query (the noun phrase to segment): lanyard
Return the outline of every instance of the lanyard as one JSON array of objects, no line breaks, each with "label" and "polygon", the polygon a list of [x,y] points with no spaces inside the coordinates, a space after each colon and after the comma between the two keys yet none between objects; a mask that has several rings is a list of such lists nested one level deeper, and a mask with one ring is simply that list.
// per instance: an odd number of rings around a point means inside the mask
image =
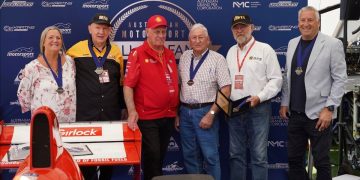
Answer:
[{"label": "lanyard", "polygon": [[303,50],[301,39],[298,46],[298,49],[299,47],[297,54],[297,67],[302,67],[303,63],[304,62],[306,57],[310,54],[311,51],[309,50],[312,50],[312,46],[313,48],[317,35],[311,42],[304,50],[304,53]]},{"label": "lanyard", "polygon": [[103,57],[98,58],[95,53],[92,46],[91,39],[89,39],[88,42],[88,47],[93,59],[95,63],[97,68],[102,68],[105,61],[111,49],[111,45],[107,43],[106,47],[106,51]]},{"label": "lanyard", "polygon": [[62,83],[63,85],[62,78],[62,68],[61,57],[59,54],[58,57],[58,61],[57,59],[58,67],[58,73],[57,77],[54,71],[49,64],[47,59],[45,55],[43,53],[43,57],[46,63],[50,69],[53,76],[58,86],[58,88],[62,88]]},{"label": "lanyard", "polygon": [[209,50],[207,50],[198,63],[195,68],[194,70],[193,65],[194,67],[193,63],[194,64],[193,60],[194,62],[194,57],[192,57],[190,67],[190,71],[189,69],[190,75],[190,80],[193,80],[197,72],[204,61],[209,53]]},{"label": "lanyard", "polygon": [[239,49],[237,49],[237,60],[239,72],[240,72],[243,66],[244,62],[245,61],[248,54],[252,48],[255,43],[255,39],[247,51],[245,55],[242,60],[241,64],[240,65],[239,58]]}]

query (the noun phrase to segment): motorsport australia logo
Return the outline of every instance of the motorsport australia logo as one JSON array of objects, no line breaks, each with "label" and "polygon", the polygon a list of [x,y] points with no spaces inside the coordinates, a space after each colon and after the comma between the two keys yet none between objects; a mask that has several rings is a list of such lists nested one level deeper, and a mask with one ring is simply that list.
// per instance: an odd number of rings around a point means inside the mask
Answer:
[{"label": "motorsport australia logo", "polygon": [[110,0],[93,0],[83,3],[82,8],[92,8],[100,10],[108,10],[109,8],[109,6],[108,1]]},{"label": "motorsport australia logo", "polygon": [[276,49],[275,50],[276,54],[278,55],[282,55],[286,56],[287,48],[287,46],[282,46]]},{"label": "motorsport australia logo", "polygon": [[51,8],[65,8],[67,6],[71,6],[72,4],[72,2],[68,2],[56,1],[54,2],[42,1],[42,7]]},{"label": "motorsport australia logo", "polygon": [[58,27],[62,33],[63,34],[71,34],[71,23],[57,23],[52,26],[54,26]]},{"label": "motorsport australia logo", "polygon": [[178,161],[176,161],[171,164],[169,164],[162,168],[163,171],[172,172],[178,171],[182,171],[184,168],[185,167],[181,167],[179,164],[178,166]]},{"label": "motorsport australia logo", "polygon": [[166,17],[168,24],[166,42],[166,47],[173,51],[175,54],[176,59],[179,59],[182,53],[186,50],[190,49],[188,42],[188,36],[189,30],[194,23],[196,23],[192,16],[185,10],[174,3],[161,0],[143,0],[131,4],[123,8],[121,8],[111,21],[113,28],[112,34],[110,36],[110,40],[115,42],[119,46],[123,53],[124,58],[127,59],[131,49],[141,45],[146,37],[145,29],[148,18],[155,12]]},{"label": "motorsport australia logo", "polygon": [[32,30],[36,29],[35,28],[35,26],[11,26],[5,25],[7,26],[3,26],[5,27],[3,28],[5,32],[26,32]]},{"label": "motorsport australia logo", "polygon": [[286,1],[280,1],[276,2],[273,2],[269,3],[269,8],[294,8],[298,6],[298,2]]},{"label": "motorsport australia logo", "polygon": [[29,58],[33,58],[34,56],[33,47],[25,48],[27,47],[21,47],[19,48],[18,48],[14,50],[9,51],[7,54],[8,57],[18,57]]},{"label": "motorsport australia logo", "polygon": [[4,7],[32,7],[34,4],[34,2],[20,1],[11,1],[7,2],[3,2],[0,9]]},{"label": "motorsport australia logo", "polygon": [[168,151],[179,151],[179,147],[174,138],[172,137],[170,137],[170,141],[168,147]]}]

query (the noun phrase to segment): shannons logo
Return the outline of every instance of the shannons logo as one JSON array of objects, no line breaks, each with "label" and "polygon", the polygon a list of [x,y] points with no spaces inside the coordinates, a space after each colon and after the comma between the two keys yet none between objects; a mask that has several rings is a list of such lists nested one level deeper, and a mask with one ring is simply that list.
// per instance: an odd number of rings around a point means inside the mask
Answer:
[{"label": "shannons logo", "polygon": [[20,1],[11,1],[9,2],[3,2],[3,3],[0,9],[4,7],[32,7],[34,4],[34,2]]},{"label": "shannons logo", "polygon": [[163,167],[162,169],[163,171],[172,172],[177,171],[181,171],[185,168],[178,165],[178,161],[176,161],[171,164],[165,166],[167,167]]},{"label": "shannons logo", "polygon": [[276,26],[274,25],[270,25],[268,29],[271,31],[290,31],[294,29],[296,29],[299,27],[296,25],[282,25]]},{"label": "shannons logo", "polygon": [[60,128],[60,132],[62,137],[66,137],[81,136],[102,136],[102,128],[100,127],[75,127],[73,128]]},{"label": "shannons logo", "polygon": [[56,1],[54,2],[42,1],[42,7],[51,8],[63,8],[67,6],[71,6],[72,4],[72,2],[64,2]]},{"label": "shannons logo", "polygon": [[83,8],[94,8],[100,10],[108,10],[109,8],[109,6],[108,1],[110,0],[93,0],[83,3],[82,9]]},{"label": "shannons logo", "polygon": [[222,10],[222,6],[218,6],[219,0],[197,0],[197,10]]},{"label": "shannons logo", "polygon": [[168,151],[179,151],[179,147],[174,138],[172,137],[170,137],[170,141],[168,147]]},{"label": "shannons logo", "polygon": [[57,23],[52,26],[54,26],[58,27],[62,33],[63,34],[71,34],[71,29],[72,31],[71,27],[71,23]]},{"label": "shannons logo", "polygon": [[3,28],[5,32],[25,32],[30,30],[34,30],[35,28],[35,26],[11,26],[5,25],[4,28]]},{"label": "shannons logo", "polygon": [[259,8],[257,7],[261,6],[261,2],[259,1],[233,1],[232,7],[235,8]]},{"label": "shannons logo", "polygon": [[14,80],[14,84],[17,85],[19,84],[23,77],[23,69],[21,69],[18,73],[15,79]]},{"label": "shannons logo", "polygon": [[282,55],[286,56],[287,48],[287,46],[282,46],[276,49],[275,50],[276,54],[278,55]]},{"label": "shannons logo", "polygon": [[288,141],[268,141],[268,147],[282,148],[286,148],[288,143],[286,142]]},{"label": "shannons logo", "polygon": [[293,8],[298,6],[298,2],[286,1],[277,1],[279,2],[275,2],[269,3],[269,8]]},{"label": "shannons logo", "polygon": [[277,163],[273,164],[268,164],[268,168],[271,169],[288,169],[289,167],[288,168],[288,163]]},{"label": "shannons logo", "polygon": [[7,55],[9,57],[18,57],[29,58],[33,58],[34,56],[33,47],[25,48],[27,47],[21,47],[19,48],[18,48],[14,50],[8,52]]},{"label": "shannons logo", "polygon": [[110,40],[115,42],[121,49],[125,60],[126,60],[132,48],[141,45],[146,37],[145,29],[148,17],[140,15],[144,14],[152,14],[155,12],[166,15],[167,22],[168,22],[166,47],[173,51],[177,60],[178,60],[185,50],[190,49],[188,38],[189,30],[194,23],[196,23],[193,17],[181,7],[171,2],[160,0],[142,0],[131,4],[124,8],[118,11],[111,21],[112,26],[112,32],[110,35]]},{"label": "shannons logo", "polygon": [[270,126],[279,127],[284,127],[288,126],[288,122],[285,120],[281,119],[281,117],[277,115],[278,116],[273,116],[271,117]]},{"label": "shannons logo", "polygon": [[10,102],[9,101],[9,105],[12,106],[17,105],[15,106],[20,106],[20,104],[18,100]]},{"label": "shannons logo", "polygon": [[[133,167],[135,166],[131,166],[128,171],[128,175],[130,176],[134,175],[135,168]],[[140,170],[140,174],[143,174],[143,172],[141,168]]]}]

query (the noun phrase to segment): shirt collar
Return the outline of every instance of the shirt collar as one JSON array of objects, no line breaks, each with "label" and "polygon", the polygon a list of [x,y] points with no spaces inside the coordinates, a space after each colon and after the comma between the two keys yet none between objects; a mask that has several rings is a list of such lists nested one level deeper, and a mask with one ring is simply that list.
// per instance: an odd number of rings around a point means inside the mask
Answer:
[{"label": "shirt collar", "polygon": [[242,50],[240,48],[238,44],[237,46],[240,51],[244,51],[248,50],[251,45],[255,40],[253,36],[252,36],[250,41],[246,44]]},{"label": "shirt collar", "polygon": [[201,59],[208,50],[208,48],[199,56],[197,58],[193,52],[193,49],[191,55],[194,59],[194,60],[198,60]]}]

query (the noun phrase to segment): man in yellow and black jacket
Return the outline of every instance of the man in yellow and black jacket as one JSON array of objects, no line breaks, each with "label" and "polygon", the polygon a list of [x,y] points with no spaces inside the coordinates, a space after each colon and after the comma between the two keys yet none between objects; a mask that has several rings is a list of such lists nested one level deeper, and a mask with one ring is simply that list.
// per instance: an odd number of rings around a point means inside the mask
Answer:
[{"label": "man in yellow and black jacket", "polygon": [[[77,108],[76,117],[76,121],[112,121],[126,118],[125,112],[126,113],[122,85],[124,76],[123,59],[121,52],[118,46],[110,43],[109,38],[111,30],[110,18],[104,14],[96,14],[90,22],[88,28],[90,34],[90,38],[79,42],[72,46],[66,53],[74,59],[76,67]],[[97,179],[96,167],[91,166],[87,167],[80,167],[85,179]],[[100,179],[111,179],[112,171],[112,166],[102,166],[100,169]]]}]

